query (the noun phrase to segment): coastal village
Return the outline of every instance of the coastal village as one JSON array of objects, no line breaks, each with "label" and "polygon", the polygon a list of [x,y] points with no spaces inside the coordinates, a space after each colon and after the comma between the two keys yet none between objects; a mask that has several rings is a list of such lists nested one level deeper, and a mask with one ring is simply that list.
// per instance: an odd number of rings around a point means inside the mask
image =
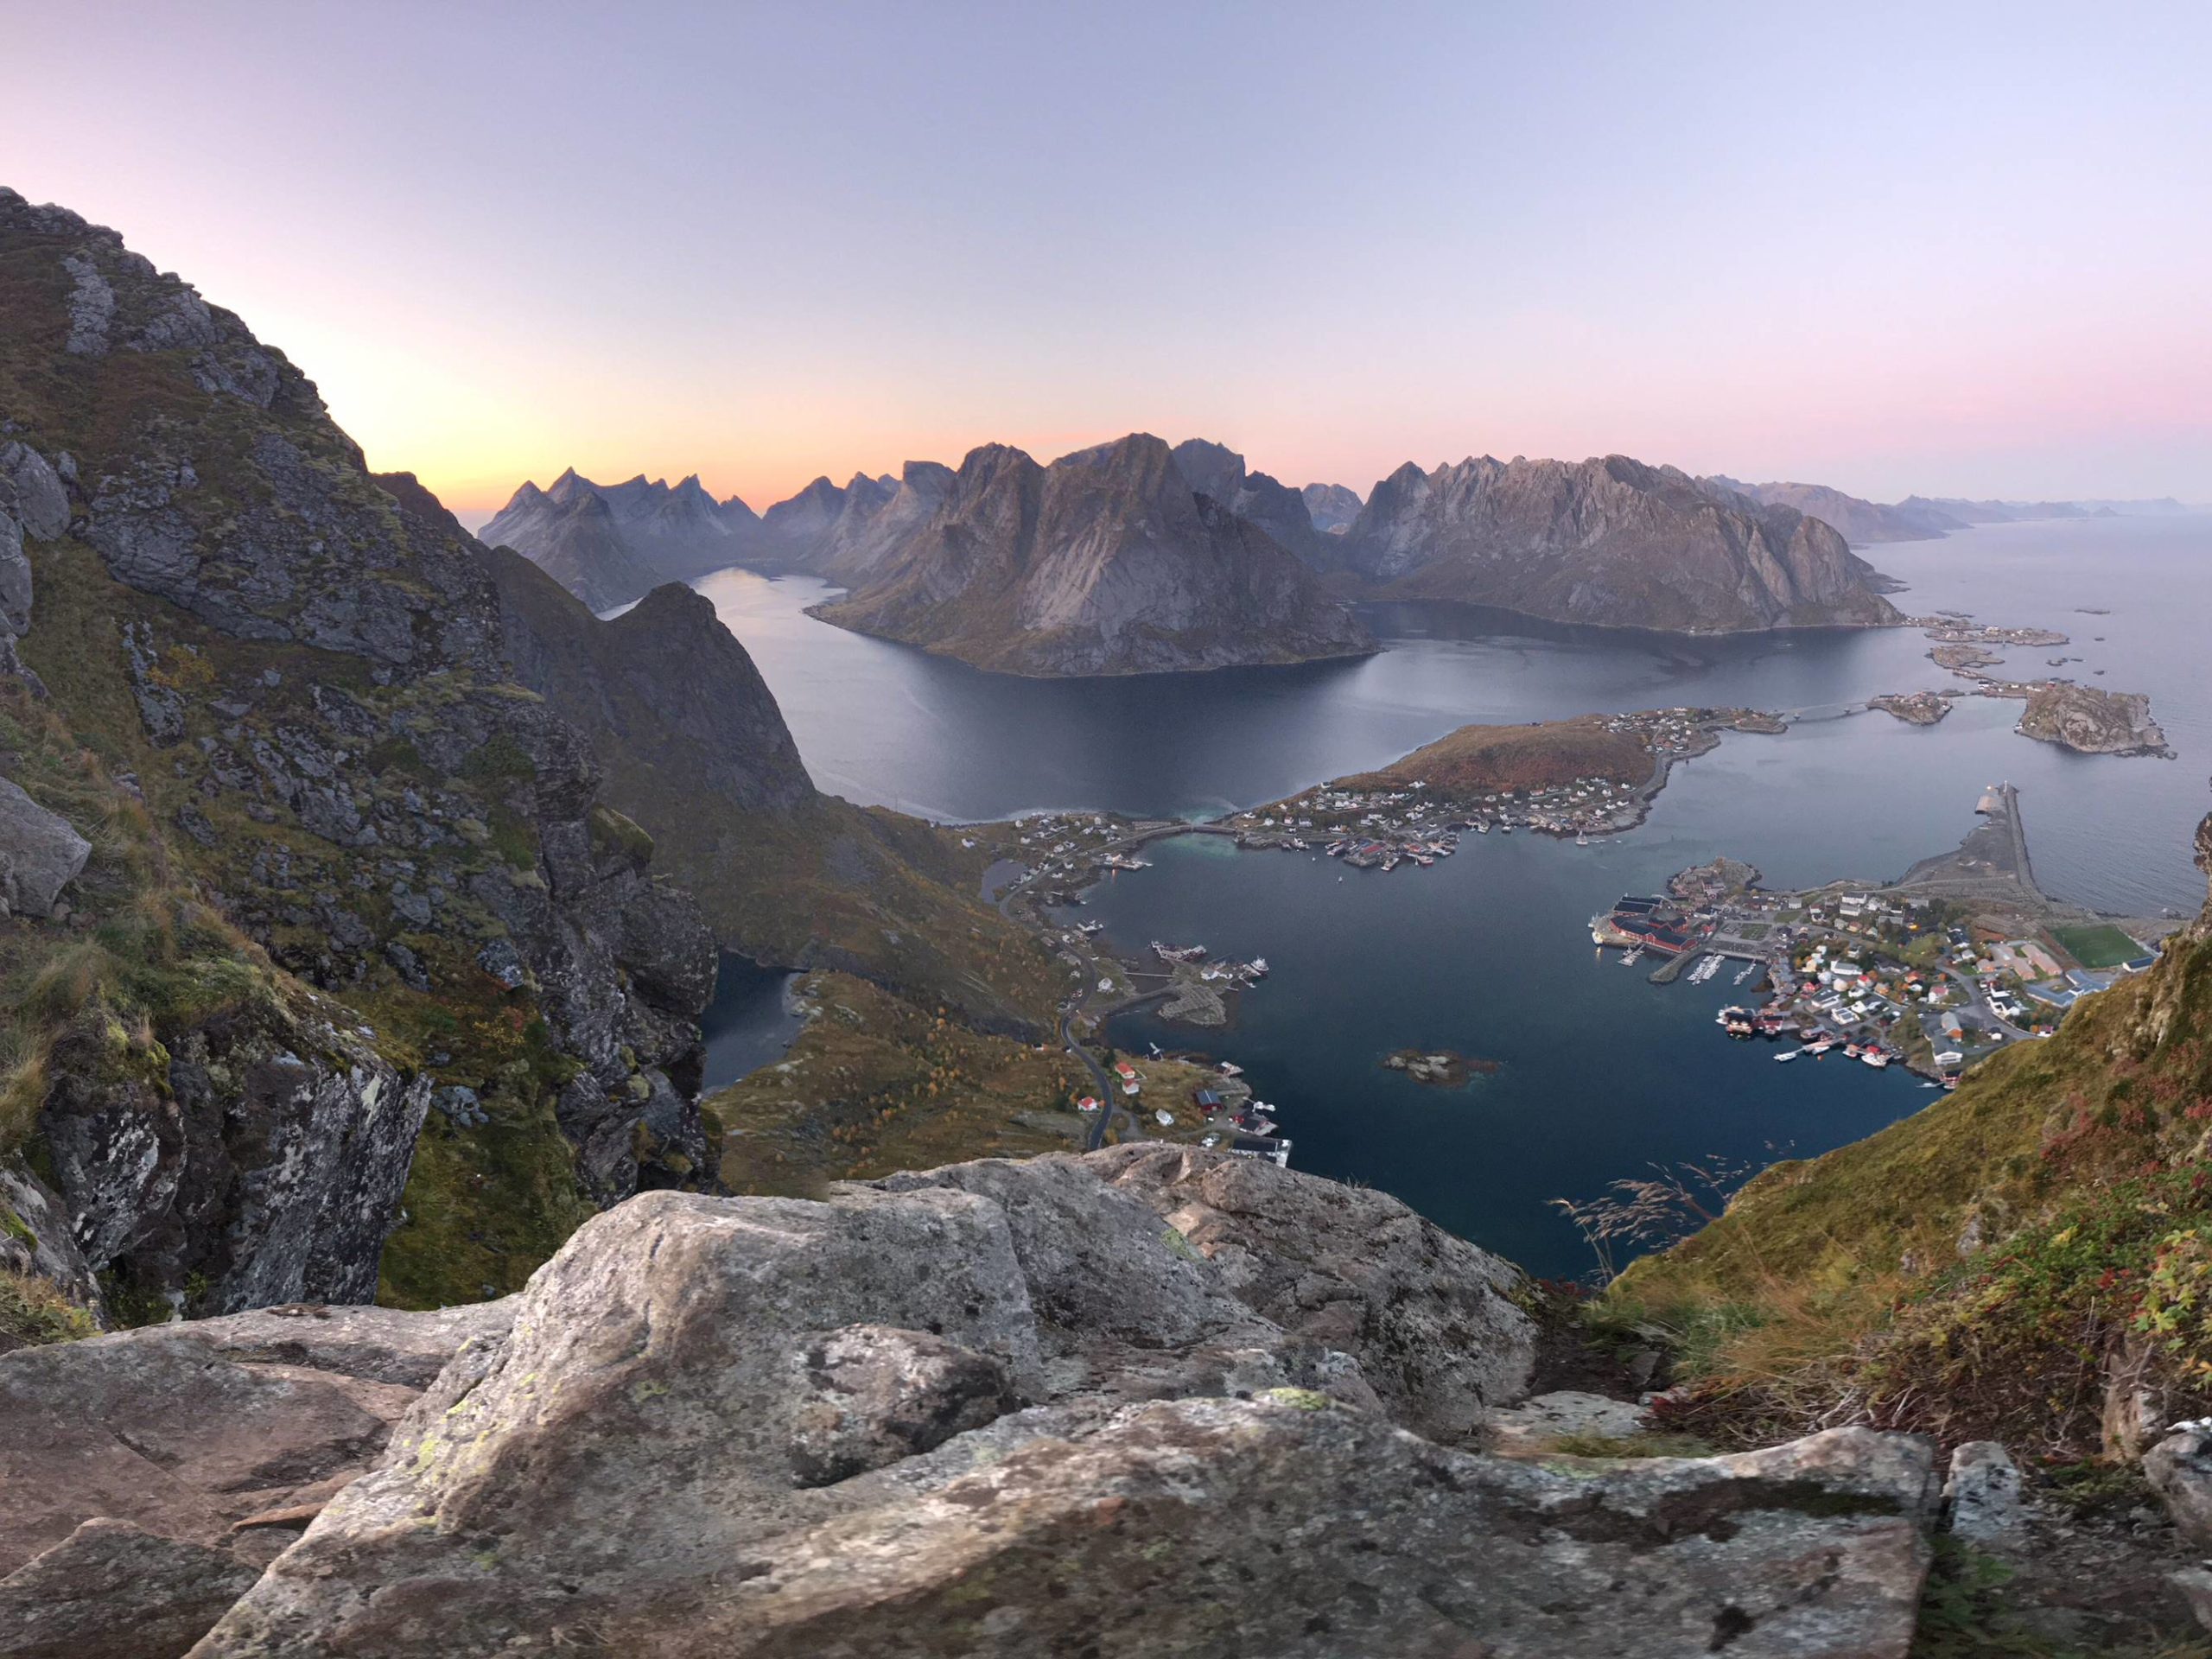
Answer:
[{"label": "coastal village", "polygon": [[[1041,812],[976,830],[963,844],[995,855],[983,879],[985,896],[1047,938],[1074,986],[1062,1006],[1061,1041],[1096,1079],[1082,1109],[1090,1146],[1131,1136],[1187,1140],[1286,1161],[1275,1109],[1253,1100],[1233,1065],[1159,1055],[1135,1077],[1105,1071],[1093,1052],[1109,1019],[1141,1007],[1198,1028],[1226,1027],[1236,997],[1262,984],[1270,967],[1173,939],[1116,955],[1097,921],[1069,919],[1094,883],[1148,867],[1146,848],[1171,836],[1216,835],[1245,850],[1300,852],[1376,874],[1430,868],[1463,850],[1465,836],[1532,833],[1591,845],[1641,825],[1676,762],[1711,752],[1728,732],[1778,734],[1791,717],[1746,708],[1679,707],[1516,726],[1466,726],[1378,771],[1349,775],[1218,820],[1134,819],[1105,811]],[[1955,853],[1924,861],[1895,884],[1841,883],[1800,894],[1764,892],[1756,871],[1726,858],[1677,874],[1661,895],[1625,895],[1591,922],[1593,940],[1626,966],[1649,962],[1655,982],[1729,973],[1747,999],[1719,1013],[1726,1035],[1776,1040],[1777,1062],[1834,1056],[1880,1070],[1897,1064],[1946,1089],[1980,1057],[2050,1033],[2073,1000],[2152,961],[2159,922],[2120,923],[2058,905],[2035,887],[2011,785],[1993,785],[1980,801],[1980,825]],[[2050,629],[1987,626],[1948,614],[1914,620],[1931,639],[1930,657],[1987,695],[2027,697],[2022,732],[2091,753],[2159,753],[2145,701],[2089,691],[2068,681],[2013,683],[1988,679],[1992,647],[2056,648],[2068,638]],[[1931,690],[1876,698],[1863,705],[1916,725],[1940,721],[1959,691]],[[2054,697],[2066,706],[2036,726]]]},{"label": "coastal village", "polygon": [[1979,823],[1955,853],[1923,861],[1895,884],[1872,887],[1847,881],[1800,893],[1765,893],[1752,868],[1726,858],[1678,873],[1661,896],[1625,895],[1591,921],[1592,941],[1624,966],[1653,960],[1652,981],[1703,981],[1732,968],[1736,982],[1764,990],[1764,1001],[1723,1007],[1715,1020],[1728,1038],[1780,1042],[1777,1062],[1836,1056],[1880,1069],[1898,1063],[1948,1090],[1975,1061],[2012,1043],[2049,1036],[2074,1001],[2151,966],[2167,922],[2104,918],[2052,901],[2035,887],[2015,789],[1993,784],[1977,803]]},{"label": "coastal village", "polygon": [[1223,821],[1241,848],[1300,851],[1319,849],[1351,868],[1389,873],[1408,863],[1425,868],[1459,850],[1462,834],[1531,832],[1590,842],[1643,823],[1674,762],[1710,752],[1727,730],[1774,733],[1786,728],[1781,717],[1750,709],[1684,707],[1510,728],[1465,728],[1381,771],[1332,781],[1275,804],[1241,812]]}]

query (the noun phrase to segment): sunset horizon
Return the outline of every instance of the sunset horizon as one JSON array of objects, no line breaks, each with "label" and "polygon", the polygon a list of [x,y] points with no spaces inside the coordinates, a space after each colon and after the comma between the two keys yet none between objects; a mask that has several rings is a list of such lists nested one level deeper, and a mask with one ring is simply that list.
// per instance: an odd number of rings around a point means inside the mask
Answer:
[{"label": "sunset horizon", "polygon": [[[1408,7],[1357,28],[1326,8],[1204,13],[1161,52],[1147,10],[1084,20],[993,10],[689,13],[672,38],[620,29],[572,7],[519,31],[502,8],[366,13],[235,3],[199,15],[237,22],[220,73],[271,84],[317,118],[271,146],[237,108],[173,73],[213,31],[161,13],[115,31],[97,3],[53,23],[65,56],[98,51],[121,95],[90,117],[24,61],[0,70],[8,183],[114,227],[290,354],[379,467],[410,470],[460,512],[480,519],[527,478],[684,476],[760,509],[804,486],[1009,442],[1044,459],[1135,430],[1223,442],[1282,480],[1369,486],[1404,462],[1622,454],[1694,473],[1822,484],[1865,497],[2212,497],[2212,331],[2193,275],[2211,265],[2212,166],[2183,67],[2212,46],[2212,23],[2186,8],[2123,13],[2089,35],[2040,13],[1992,30],[1972,11],[1826,19],[1815,72],[1801,33],[1751,7],[1667,6],[1593,32],[1559,17]],[[438,43],[409,46],[410,16]]]}]

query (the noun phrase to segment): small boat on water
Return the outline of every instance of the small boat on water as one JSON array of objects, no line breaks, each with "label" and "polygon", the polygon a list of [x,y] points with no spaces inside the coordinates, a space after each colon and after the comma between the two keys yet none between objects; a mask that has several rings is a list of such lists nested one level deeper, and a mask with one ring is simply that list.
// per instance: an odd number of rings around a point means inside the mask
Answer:
[{"label": "small boat on water", "polygon": [[1812,1054],[1816,1058],[1821,1057],[1834,1046],[1831,1039],[1821,1038],[1806,1046],[1802,1052]]},{"label": "small boat on water", "polygon": [[1799,1051],[1795,1048],[1777,1052],[1773,1058],[1778,1062],[1792,1061],[1798,1057]]},{"label": "small boat on water", "polygon": [[1891,1062],[1890,1056],[1878,1047],[1868,1047],[1861,1052],[1859,1057],[1863,1063],[1875,1068],[1885,1068]]}]

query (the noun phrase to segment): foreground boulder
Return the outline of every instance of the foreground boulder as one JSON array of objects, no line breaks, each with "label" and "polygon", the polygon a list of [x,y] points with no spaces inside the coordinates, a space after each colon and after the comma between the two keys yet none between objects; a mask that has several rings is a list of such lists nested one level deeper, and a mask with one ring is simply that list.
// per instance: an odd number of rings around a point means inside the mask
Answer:
[{"label": "foreground boulder", "polygon": [[1400,1425],[1479,1423],[1486,1386],[1524,1387],[1533,1332],[1509,1299],[1517,1276],[1384,1198],[1220,1155],[1149,1148],[953,1168],[838,1191],[825,1203],[648,1193],[593,1220],[531,1281],[505,1334],[468,1343],[409,1414],[376,1469],[346,1486],[194,1651],[196,1659],[499,1654],[583,1649],[648,1655],[1266,1654],[1904,1655],[1923,1569],[1933,1477],[1922,1442],[1853,1429],[1733,1459],[1514,1463],[1436,1445]]},{"label": "foreground boulder", "polygon": [[[40,1586],[33,1600],[60,1593],[54,1586],[111,1570],[140,1579],[142,1599],[170,1579],[148,1563],[198,1559],[109,1536],[79,1537],[86,1523],[113,1516],[173,1545],[220,1552],[252,1570],[293,1541],[327,1498],[378,1460],[397,1421],[467,1342],[503,1330],[510,1305],[491,1304],[428,1314],[361,1307],[290,1307],[149,1328],[0,1355],[0,1606],[21,1607],[23,1573]],[[238,1592],[235,1588],[186,1639],[195,1638]],[[5,1619],[0,1617],[0,1654],[12,1655]]]}]

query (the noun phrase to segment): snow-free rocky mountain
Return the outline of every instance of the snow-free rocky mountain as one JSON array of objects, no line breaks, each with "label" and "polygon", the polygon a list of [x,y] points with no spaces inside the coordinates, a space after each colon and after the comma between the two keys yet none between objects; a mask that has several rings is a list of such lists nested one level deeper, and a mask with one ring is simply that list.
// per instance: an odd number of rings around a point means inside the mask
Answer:
[{"label": "snow-free rocky mountain", "polygon": [[[1193,487],[1166,442],[1148,435],[1135,435],[1041,465],[1021,450],[994,444],[970,452],[957,473],[912,467],[863,531],[824,543],[823,568],[855,584],[848,596],[817,608],[827,621],[961,658],[981,667],[1032,675],[1115,674],[1292,662],[1363,654],[1376,649],[1371,636],[1306,567],[1259,524]],[[1297,494],[1277,485],[1281,496],[1304,517]]]},{"label": "snow-free rocky mountain", "polygon": [[1560,621],[1674,631],[1732,632],[1792,627],[1894,625],[1899,613],[1876,589],[1882,580],[1830,525],[1783,505],[1768,505],[1680,472],[1615,455],[1579,461],[1478,457],[1426,472],[1410,463],[1379,483],[1346,535],[1345,560],[1367,592],[1387,597],[1450,600],[1496,607]]},{"label": "snow-free rocky mountain", "polygon": [[[729,562],[812,572],[849,590],[816,613],[836,624],[923,645],[986,667],[1032,674],[1094,674],[1300,661],[1370,649],[1363,629],[1340,607],[1365,598],[1460,600],[1560,621],[1656,629],[1723,632],[1814,626],[1879,626],[1897,620],[1878,575],[1821,516],[1733,485],[1616,456],[1571,462],[1478,458],[1425,471],[1410,464],[1378,483],[1365,500],[1341,485],[1285,486],[1220,443],[1192,439],[1173,447],[1138,434],[1042,465],[1007,445],[978,448],[959,467],[911,461],[898,479],[858,474],[842,486],[823,477],[766,513],[756,528],[702,543]],[[585,503],[563,540],[513,505],[486,531],[535,559],[597,609],[651,578],[619,522],[611,538]],[[1914,524],[1940,534],[1939,514],[1877,507],[1815,486],[1757,486],[1758,492],[1794,492],[1863,525],[1881,517],[1893,539]],[[1291,561],[1323,577],[1325,593],[1300,580]]]}]

